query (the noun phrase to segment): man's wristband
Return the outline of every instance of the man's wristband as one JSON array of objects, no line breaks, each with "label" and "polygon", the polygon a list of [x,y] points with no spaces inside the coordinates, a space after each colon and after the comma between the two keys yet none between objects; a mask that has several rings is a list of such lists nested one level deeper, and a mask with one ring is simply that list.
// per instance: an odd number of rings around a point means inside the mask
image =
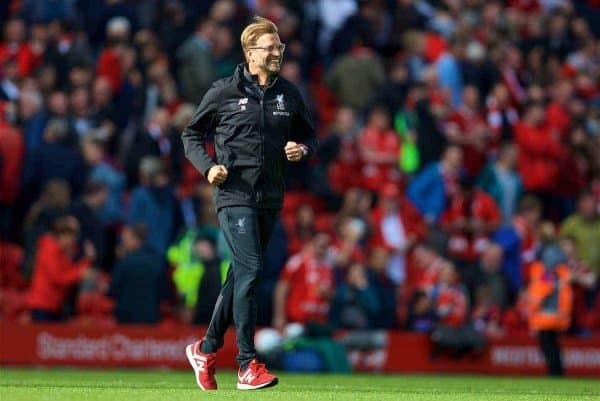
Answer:
[{"label": "man's wristband", "polygon": [[309,153],[309,149],[306,145],[302,144],[299,144],[302,154],[303,157],[306,157]]}]

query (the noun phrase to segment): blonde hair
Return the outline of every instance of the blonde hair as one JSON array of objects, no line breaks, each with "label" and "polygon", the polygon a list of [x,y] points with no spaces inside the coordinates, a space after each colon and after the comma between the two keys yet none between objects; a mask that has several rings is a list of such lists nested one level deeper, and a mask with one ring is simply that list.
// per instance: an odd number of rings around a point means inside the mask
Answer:
[{"label": "blonde hair", "polygon": [[265,34],[278,34],[278,29],[276,25],[271,21],[265,18],[259,16],[255,16],[252,23],[245,27],[241,35],[241,43],[242,49],[246,52],[248,48],[255,44],[259,37]]}]

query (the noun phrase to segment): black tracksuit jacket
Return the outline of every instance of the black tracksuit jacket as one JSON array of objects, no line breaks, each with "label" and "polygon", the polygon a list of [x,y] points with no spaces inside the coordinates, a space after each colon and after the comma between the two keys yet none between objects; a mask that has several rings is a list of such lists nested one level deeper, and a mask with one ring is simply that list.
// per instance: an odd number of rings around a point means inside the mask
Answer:
[{"label": "black tracksuit jacket", "polygon": [[[245,64],[239,64],[233,75],[215,82],[204,96],[193,117],[182,133],[185,155],[200,172],[206,177],[210,168],[216,164],[223,164],[228,169],[228,177],[215,191],[215,206],[217,210],[229,206],[247,206],[265,209],[281,209],[283,201],[286,159],[284,148],[287,141],[292,141],[306,145],[310,155],[314,154],[317,144],[312,122],[299,91],[292,83],[281,77],[276,77],[262,89],[258,84],[255,76],[251,76]],[[214,133],[216,162],[208,154],[205,147],[206,140],[209,133]]]}]

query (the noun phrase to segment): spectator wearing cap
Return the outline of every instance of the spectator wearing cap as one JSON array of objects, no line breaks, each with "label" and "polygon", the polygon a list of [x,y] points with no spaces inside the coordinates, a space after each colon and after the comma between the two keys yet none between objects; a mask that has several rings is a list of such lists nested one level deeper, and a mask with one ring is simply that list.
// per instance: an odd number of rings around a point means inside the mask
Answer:
[{"label": "spectator wearing cap", "polygon": [[478,186],[492,197],[501,210],[503,224],[506,225],[510,224],[517,210],[518,203],[523,195],[523,186],[521,178],[516,168],[518,157],[518,149],[515,144],[510,142],[502,145],[497,161],[488,163],[478,178]]},{"label": "spectator wearing cap", "polygon": [[72,262],[76,254],[79,231],[79,222],[72,216],[65,216],[58,219],[54,224],[52,232],[41,236],[37,243],[32,282],[28,295],[28,304],[34,321],[43,322],[58,321],[62,319],[62,313],[69,290],[87,274],[95,258],[95,251],[93,245],[88,242],[84,245],[85,257],[76,262]]},{"label": "spectator wearing cap", "polygon": [[420,213],[394,184],[386,184],[382,189],[377,207],[372,211],[371,222],[374,233],[371,242],[372,246],[382,246],[389,252],[387,259],[387,272],[389,279],[397,285],[405,281],[406,273],[407,257],[416,243],[423,240],[426,235],[426,225]]},{"label": "spectator wearing cap", "polygon": [[444,152],[443,156],[440,162],[434,163],[428,166],[415,177],[409,185],[407,193],[408,197],[419,210],[428,224],[436,223],[447,207],[447,201],[457,189],[459,173],[462,165],[463,153],[459,147],[453,146],[449,146]]},{"label": "spectator wearing cap", "polygon": [[160,303],[167,295],[166,282],[166,272],[164,260],[153,248],[146,243],[147,230],[142,224],[136,224],[129,226],[125,226],[121,235],[121,243],[119,251],[122,257],[117,263],[113,270],[110,292],[115,301],[115,316],[118,323],[157,323],[160,319]]}]

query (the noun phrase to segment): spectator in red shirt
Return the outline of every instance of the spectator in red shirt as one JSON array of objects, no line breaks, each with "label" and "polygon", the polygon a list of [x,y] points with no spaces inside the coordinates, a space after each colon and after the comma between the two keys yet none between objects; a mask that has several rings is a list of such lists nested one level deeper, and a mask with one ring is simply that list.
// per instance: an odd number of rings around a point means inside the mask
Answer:
[{"label": "spectator in red shirt", "polygon": [[312,207],[307,204],[303,204],[297,209],[294,221],[293,222],[287,231],[288,241],[288,254],[292,255],[300,252],[305,245],[313,238],[316,233],[315,220],[315,213]]},{"label": "spectator in red shirt", "polygon": [[438,284],[432,289],[430,295],[433,299],[435,312],[438,318],[438,322],[442,325],[458,328],[462,326],[466,323],[468,316],[468,300],[462,287],[459,283],[456,271],[452,264],[445,264],[441,271]]},{"label": "spectator in red shirt", "polygon": [[452,113],[446,121],[445,126],[445,133],[450,143],[460,146],[463,150],[463,163],[465,168],[470,175],[477,175],[481,170],[485,163],[489,144],[491,137],[491,132],[480,109],[479,92],[475,86],[469,85],[463,89],[462,96],[462,105]]},{"label": "spectator in red shirt", "polygon": [[448,351],[454,356],[460,356],[473,349],[480,350],[486,345],[485,337],[469,323],[469,302],[462,285],[458,282],[456,272],[452,264],[447,264],[442,269],[438,285],[433,288],[429,295],[432,300],[433,309],[437,318],[437,325],[431,334],[431,339],[434,345],[432,357],[437,356],[440,352]]},{"label": "spectator in red shirt", "polygon": [[322,169],[326,171],[329,188],[335,194],[342,194],[352,188],[360,185],[361,176],[359,173],[362,168],[356,139],[358,129],[354,111],[348,107],[340,107],[337,112],[334,123],[332,125],[327,136],[323,139],[317,152],[317,156],[319,164],[315,169]]},{"label": "spectator in red shirt", "polygon": [[475,301],[473,306],[473,310],[471,314],[471,319],[476,330],[490,337],[500,337],[504,335],[504,331],[501,325],[501,309],[493,302],[492,291],[488,285],[483,285],[478,287],[475,296]]},{"label": "spectator in red shirt", "polygon": [[91,243],[86,242],[84,248],[85,257],[74,263],[73,259],[77,252],[77,241],[79,233],[79,223],[73,216],[64,216],[55,222],[53,232],[42,236],[38,241],[31,288],[28,297],[28,304],[34,321],[41,322],[57,321],[61,320],[61,313],[69,290],[84,277],[93,274],[90,268],[95,256],[95,249]]},{"label": "spectator in red shirt", "polygon": [[474,262],[489,243],[489,235],[501,224],[501,214],[496,203],[491,196],[479,189],[474,187],[474,179],[465,176],[461,180],[460,191],[452,198],[449,207],[441,217],[441,225],[449,233],[448,250],[451,257],[461,262]]},{"label": "spectator in red shirt", "polygon": [[441,257],[432,249],[422,244],[418,244],[415,248],[410,261],[409,280],[408,284],[411,289],[416,289],[429,290],[436,284],[443,266],[449,262]]},{"label": "spectator in red shirt", "polygon": [[40,64],[42,50],[41,43],[37,40],[36,35],[33,35],[31,44],[26,41],[27,32],[23,20],[17,19],[12,19],[6,23],[4,31],[4,40],[0,45],[0,66],[4,66],[6,62],[12,59],[16,62],[17,68],[17,73],[20,78],[26,77],[32,74],[36,66]]},{"label": "spectator in red shirt", "polygon": [[589,183],[591,174],[590,156],[591,150],[588,146],[588,135],[584,126],[580,125],[575,125],[564,136],[565,150],[563,158],[557,162],[559,163],[559,176],[557,184],[556,194],[562,198],[562,206],[559,211],[561,219],[566,217],[574,211],[577,196],[586,189]]},{"label": "spectator in red shirt", "polygon": [[382,246],[389,251],[387,267],[387,273],[390,279],[396,284],[404,282],[406,275],[407,256],[417,242],[425,238],[426,230],[425,222],[419,212],[406,197],[402,195],[396,186],[392,184],[386,184],[382,189],[378,205],[371,214],[372,226],[374,231],[372,241],[372,246]]},{"label": "spectator in red shirt", "polygon": [[336,235],[330,248],[330,256],[334,267],[343,274],[352,262],[364,262],[365,256],[361,244],[361,240],[365,237],[367,226],[361,219],[348,215],[340,215],[336,227]]},{"label": "spectator in red shirt", "polygon": [[458,264],[461,277],[470,292],[473,296],[478,277],[478,269],[476,265],[477,260],[489,243],[491,234],[501,224],[501,214],[499,209],[492,197],[483,191],[474,187],[474,180],[469,177],[463,177],[461,181],[461,190],[451,199],[450,206],[442,216],[440,223],[449,236],[447,247],[448,254]]},{"label": "spectator in red shirt", "polygon": [[522,121],[518,123],[515,129],[516,142],[519,148],[519,157],[518,168],[522,178],[525,190],[538,193],[542,195],[551,193],[556,188],[559,171],[559,161],[563,155],[564,151],[560,136],[556,131],[549,130],[545,123],[545,111],[540,103],[531,103],[525,109]]},{"label": "spectator in red shirt", "polygon": [[17,129],[3,120],[3,116],[0,115],[0,234],[8,235],[11,223],[11,206],[18,197],[20,188],[20,181],[24,157],[24,142],[22,137]]},{"label": "spectator in red shirt", "polygon": [[275,289],[274,298],[274,308],[273,327],[281,330],[288,322],[309,323],[307,322],[327,323],[329,315],[329,308],[335,285],[332,267],[327,261],[327,252],[329,248],[330,239],[327,234],[319,233],[301,252],[291,257],[283,270]]},{"label": "spectator in red shirt", "polygon": [[400,142],[397,134],[391,127],[390,118],[389,114],[385,108],[380,106],[375,106],[369,114],[367,125],[358,138],[360,156],[363,163],[362,172],[363,187],[375,191],[387,182],[398,183],[401,177],[397,167],[400,149]]},{"label": "spectator in red shirt", "polygon": [[130,31],[130,22],[124,17],[115,17],[108,21],[106,29],[107,33],[107,46],[99,55],[96,68],[98,77],[106,77],[110,82],[113,94],[119,94],[122,84],[122,72],[121,57],[124,49],[123,45],[129,41]]},{"label": "spectator in red shirt", "polygon": [[548,129],[557,131],[561,137],[566,135],[571,124],[571,117],[568,108],[569,103],[573,95],[573,86],[571,82],[567,80],[562,80],[554,85],[551,90],[552,96],[552,100],[546,108],[546,114]]}]

